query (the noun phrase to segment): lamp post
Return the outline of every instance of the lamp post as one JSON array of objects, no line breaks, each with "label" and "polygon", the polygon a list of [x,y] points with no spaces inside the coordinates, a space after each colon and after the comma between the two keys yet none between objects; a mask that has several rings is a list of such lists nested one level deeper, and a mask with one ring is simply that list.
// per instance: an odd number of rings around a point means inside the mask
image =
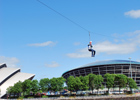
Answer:
[{"label": "lamp post", "polygon": [[132,73],[131,62],[131,57],[127,58],[130,60],[130,68],[129,69],[131,73],[131,79],[132,77]]},{"label": "lamp post", "polygon": [[0,89],[0,100],[1,98],[1,87]]}]

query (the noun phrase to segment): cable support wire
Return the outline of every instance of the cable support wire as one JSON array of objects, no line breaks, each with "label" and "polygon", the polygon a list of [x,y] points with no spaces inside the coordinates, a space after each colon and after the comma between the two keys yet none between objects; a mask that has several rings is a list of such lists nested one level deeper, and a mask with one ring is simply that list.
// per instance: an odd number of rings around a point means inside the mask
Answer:
[{"label": "cable support wire", "polygon": [[[64,18],[77,26],[86,31],[89,33],[89,41],[90,39],[90,33],[96,34],[99,35],[109,37],[114,38],[116,37],[110,36],[105,35],[92,32],[90,32],[90,31],[79,24],[75,22],[69,18],[60,13],[54,9],[50,7],[46,4],[43,2],[39,0],[36,0],[43,5],[51,10]],[[117,39],[119,39],[118,37]]]},{"label": "cable support wire", "polygon": [[46,4],[40,1],[40,0],[36,0],[48,8],[61,16],[74,24],[86,31],[89,32],[88,30],[77,23],[73,21],[67,17],[57,11],[50,7]]}]

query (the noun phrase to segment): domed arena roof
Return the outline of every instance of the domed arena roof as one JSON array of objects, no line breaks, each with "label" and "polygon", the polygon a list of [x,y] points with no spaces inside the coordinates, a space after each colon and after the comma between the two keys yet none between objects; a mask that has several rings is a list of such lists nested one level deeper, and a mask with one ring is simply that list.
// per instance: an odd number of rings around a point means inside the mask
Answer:
[{"label": "domed arena roof", "polygon": [[127,60],[107,60],[105,61],[99,61],[87,64],[83,66],[80,67],[86,67],[99,65],[103,65],[116,64],[130,64],[131,61],[131,64],[140,64],[140,62]]},{"label": "domed arena roof", "polygon": [[98,61],[94,62],[81,66],[78,67],[67,71],[63,73],[63,74],[69,71],[74,70],[80,68],[94,66],[105,65],[118,64],[131,64],[129,63],[134,64],[140,64],[140,62],[127,60],[107,60],[103,61]]}]

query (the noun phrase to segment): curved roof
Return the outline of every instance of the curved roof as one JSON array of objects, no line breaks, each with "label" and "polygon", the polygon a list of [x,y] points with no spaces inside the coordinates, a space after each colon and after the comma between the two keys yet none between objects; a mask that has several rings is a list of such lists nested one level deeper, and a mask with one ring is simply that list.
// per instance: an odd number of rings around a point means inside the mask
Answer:
[{"label": "curved roof", "polygon": [[[130,64],[130,60],[107,60],[103,61],[98,61],[94,62],[81,66],[78,67],[73,69],[69,70],[70,71],[80,68],[85,67],[95,66],[100,65],[104,65],[117,64]],[[131,64],[140,64],[140,62],[135,61],[131,61]],[[63,74],[67,72],[69,71],[64,72]]]},{"label": "curved roof", "polygon": [[[106,60],[106,61],[97,61],[97,62],[90,63],[83,66],[83,67],[96,66],[96,65],[108,65],[108,64],[130,64],[130,60]],[[137,61],[131,61],[131,64],[140,64],[140,62],[137,62]],[[81,66],[82,67],[82,66]]]},{"label": "curved roof", "polygon": [[5,64],[0,64],[0,98],[6,94],[6,90],[9,86],[13,86],[16,82],[21,81],[22,82],[27,79],[31,79],[32,81],[32,79],[35,75],[34,74],[22,73],[20,72],[20,68],[7,68],[7,65]]},{"label": "curved roof", "polygon": [[17,71],[20,71],[20,68],[5,68],[7,67],[3,68],[0,70],[0,83],[5,79],[12,74]]},{"label": "curved roof", "polygon": [[5,82],[5,83],[0,86],[1,88],[1,96],[5,95],[6,91],[6,89],[10,86],[12,86],[19,81],[23,82],[24,81],[27,79],[31,79],[29,78],[36,76],[33,74],[31,74],[18,72],[17,74],[13,75],[13,77],[12,77]]}]

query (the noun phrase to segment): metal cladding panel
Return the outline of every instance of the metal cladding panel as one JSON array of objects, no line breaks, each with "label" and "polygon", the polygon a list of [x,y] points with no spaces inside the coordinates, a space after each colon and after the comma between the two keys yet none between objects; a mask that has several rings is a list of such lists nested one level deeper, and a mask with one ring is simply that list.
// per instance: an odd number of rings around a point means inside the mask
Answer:
[{"label": "metal cladding panel", "polygon": [[24,81],[27,79],[31,79],[29,78],[36,76],[34,74],[22,73],[20,72],[14,75],[10,78],[3,84],[1,86],[1,97],[5,95],[6,93],[6,89],[10,86],[15,86],[13,85],[19,81],[23,82]]},{"label": "metal cladding panel", "polygon": [[1,69],[0,70],[0,83],[5,79],[15,72],[19,70],[20,72],[20,68],[9,68],[5,67]]}]

